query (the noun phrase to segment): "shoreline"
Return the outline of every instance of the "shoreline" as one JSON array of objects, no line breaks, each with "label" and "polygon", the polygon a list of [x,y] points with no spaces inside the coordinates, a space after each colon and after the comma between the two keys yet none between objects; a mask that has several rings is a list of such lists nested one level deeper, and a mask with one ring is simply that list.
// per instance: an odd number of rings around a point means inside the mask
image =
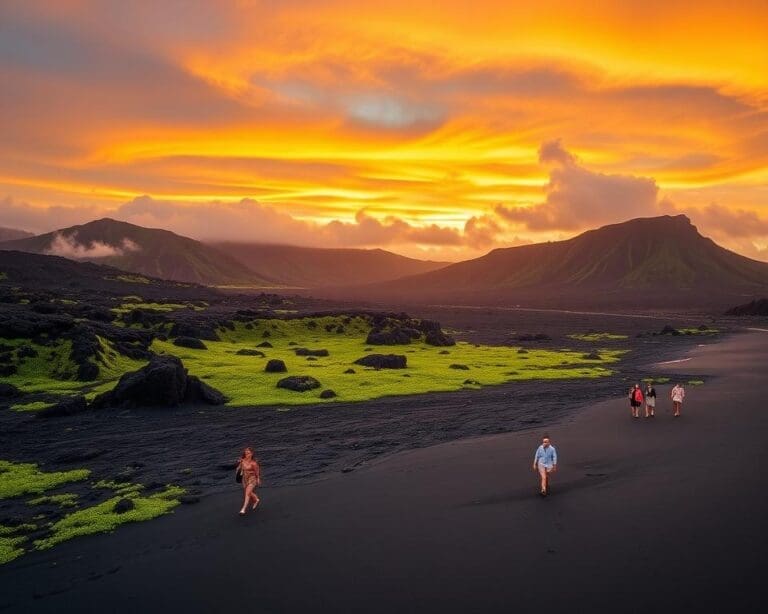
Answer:
[{"label": "shoreline", "polygon": [[[656,420],[630,420],[623,398],[601,402],[554,425],[531,427],[550,430],[562,460],[551,497],[543,501],[535,495],[535,476],[526,470],[538,438],[530,430],[462,439],[394,454],[348,474],[337,474],[314,482],[263,489],[261,511],[237,518],[238,492],[213,495],[181,513],[148,523],[122,527],[115,535],[90,537],[63,544],[50,553],[36,553],[3,567],[1,582],[10,585],[12,598],[5,606],[27,612],[99,608],[116,597],[119,611],[181,607],[193,613],[242,606],[246,595],[232,587],[250,587],[258,612],[422,610],[426,611],[507,611],[509,607],[540,608],[539,591],[548,605],[569,609],[609,607],[624,612],[657,609],[701,612],[757,604],[761,553],[761,523],[768,509],[764,477],[757,471],[748,498],[737,492],[742,463],[765,462],[768,430],[758,385],[768,373],[764,332],[732,335],[718,343],[693,348],[684,374],[711,376],[717,385],[690,389],[682,420],[672,420],[661,401]],[[738,435],[748,429],[754,446],[740,448]],[[660,385],[661,400],[668,390]]]}]

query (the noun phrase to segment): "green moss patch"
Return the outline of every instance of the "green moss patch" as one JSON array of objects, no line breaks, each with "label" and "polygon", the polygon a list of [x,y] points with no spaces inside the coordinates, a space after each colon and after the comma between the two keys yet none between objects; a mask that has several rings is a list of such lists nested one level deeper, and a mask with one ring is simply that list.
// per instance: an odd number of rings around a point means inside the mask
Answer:
[{"label": "green moss patch", "polygon": [[141,484],[135,483],[121,482],[101,480],[93,485],[93,488],[100,489],[110,489],[114,491],[116,495],[125,496],[139,493],[145,487]]},{"label": "green moss patch", "polygon": [[15,411],[26,412],[35,412],[50,407],[51,403],[40,401],[34,401],[34,402],[15,404],[10,408]]},{"label": "green moss patch", "polygon": [[628,339],[627,335],[609,333],[605,332],[596,332],[594,333],[572,334],[568,335],[568,338],[581,341],[590,342],[615,341]]},{"label": "green moss patch", "polygon": [[57,505],[61,507],[73,507],[77,505],[78,495],[71,493],[61,493],[63,494],[58,494],[39,497],[30,500],[26,503],[33,506],[42,505]]},{"label": "green moss patch", "polygon": [[699,386],[704,384],[705,382],[702,380],[690,380],[686,383],[690,386]]},{"label": "green moss patch", "polygon": [[681,328],[677,329],[681,334],[686,335],[706,335],[717,334],[720,332],[719,329],[711,328]]},{"label": "green moss patch", "polygon": [[[418,342],[403,346],[380,346],[375,352],[405,354],[408,358],[407,378],[395,370],[384,369],[377,371],[353,365],[366,351],[365,339],[372,326],[365,318],[328,317],[254,320],[248,323],[236,323],[233,331],[223,327],[219,331],[221,342],[205,341],[209,351],[199,352],[174,346],[172,342],[154,341],[153,351],[179,356],[192,375],[197,375],[230,398],[229,405],[294,405],[323,402],[362,401],[388,396],[466,389],[465,380],[472,379],[476,387],[500,384],[511,381],[586,378],[602,377],[613,373],[606,365],[617,362],[624,352],[616,349],[602,349],[596,352],[599,358],[586,358],[583,351],[531,349],[524,355],[519,354],[517,347],[485,346],[460,342],[446,354],[440,354],[445,349]],[[270,358],[285,361],[289,375],[310,375],[323,384],[318,390],[301,393],[277,388],[276,383],[286,374],[265,372],[264,368]],[[328,349],[329,356],[322,356],[311,362],[294,354],[297,346]],[[237,355],[243,347],[256,348],[267,338],[272,348],[261,347],[265,357]],[[339,396],[326,400],[320,399],[320,391],[332,388]],[[466,370],[451,369],[450,365],[458,362],[467,366]],[[355,369],[356,374],[344,374],[351,367]]]},{"label": "green moss patch", "polygon": [[63,484],[84,480],[89,476],[90,471],[86,469],[80,469],[63,472],[41,472],[36,464],[16,463],[0,459],[0,499],[5,499],[27,494],[38,494],[57,487]]},{"label": "green moss patch", "polygon": [[25,541],[25,537],[6,537],[0,536],[0,565],[7,563],[19,557],[24,554],[24,550],[19,546]]},{"label": "green moss patch", "polygon": [[[130,494],[125,497],[119,496],[109,499],[97,505],[81,509],[66,516],[52,526],[48,537],[33,541],[35,548],[42,550],[47,549],[70,539],[81,536],[107,532],[111,532],[119,526],[126,523],[146,521],[168,513],[179,504],[179,497],[185,492],[182,488],[174,486],[168,486],[164,491],[151,495],[143,497],[136,494]],[[119,514],[114,511],[115,504],[123,498],[131,499],[134,508]]]},{"label": "green moss patch", "polygon": [[124,274],[111,278],[109,277],[105,279],[112,279],[128,283],[145,284],[150,284],[152,280],[140,275]]},{"label": "green moss patch", "polygon": [[129,312],[135,309],[140,309],[150,311],[165,312],[169,312],[188,309],[195,311],[203,311],[206,307],[201,304],[189,302],[187,303],[170,303],[126,302],[117,307],[112,309],[112,313],[120,314]]},{"label": "green moss patch", "polygon": [[[62,340],[52,345],[44,346],[20,339],[3,341],[11,345],[30,345],[36,352],[36,356],[17,361],[17,373],[4,379],[26,393],[65,396],[84,392],[88,398],[111,388],[116,380],[125,372],[136,370],[145,365],[145,361],[131,359],[119,353],[111,342],[99,336],[101,355],[96,359],[99,367],[99,376],[95,381],[86,383],[75,380],[78,368],[70,358],[73,343],[69,340]],[[39,400],[27,403],[18,403],[13,407],[18,411],[37,411],[49,405]]]}]

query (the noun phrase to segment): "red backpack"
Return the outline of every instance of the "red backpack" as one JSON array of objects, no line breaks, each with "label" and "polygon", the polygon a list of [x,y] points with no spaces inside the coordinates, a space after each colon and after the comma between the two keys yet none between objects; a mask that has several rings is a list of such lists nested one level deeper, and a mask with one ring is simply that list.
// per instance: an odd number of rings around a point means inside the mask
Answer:
[{"label": "red backpack", "polygon": [[633,399],[637,402],[642,402],[643,400],[643,394],[642,392],[639,388],[634,390],[633,395]]}]

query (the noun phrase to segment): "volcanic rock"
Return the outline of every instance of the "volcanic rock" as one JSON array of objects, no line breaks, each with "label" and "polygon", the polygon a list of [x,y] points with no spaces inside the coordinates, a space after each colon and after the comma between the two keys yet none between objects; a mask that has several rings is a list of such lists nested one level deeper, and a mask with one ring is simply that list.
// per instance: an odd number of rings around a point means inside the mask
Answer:
[{"label": "volcanic rock", "polygon": [[173,344],[179,347],[189,348],[192,349],[207,350],[207,346],[200,339],[193,337],[182,336],[176,338],[173,342]]},{"label": "volcanic rock", "polygon": [[265,367],[265,372],[272,373],[287,372],[287,368],[283,360],[276,359],[272,359],[268,361]]},{"label": "volcanic rock", "polygon": [[274,347],[270,342],[266,341],[263,342],[258,344],[256,347],[263,348],[272,348]]},{"label": "volcanic rock", "polygon": [[38,352],[32,347],[28,345],[23,345],[19,347],[16,354],[18,358],[33,358],[38,356]]},{"label": "volcanic rock", "polygon": [[425,336],[425,342],[430,345],[441,347],[453,346],[457,343],[454,338],[446,334],[440,330],[429,330]]},{"label": "volcanic rock", "polygon": [[8,399],[16,397],[21,395],[22,393],[17,387],[12,384],[0,382],[0,399]]},{"label": "volcanic rock", "polygon": [[376,369],[402,369],[407,367],[407,357],[403,355],[387,354],[388,355],[378,354],[370,354],[355,361],[355,363],[363,366],[372,367]]},{"label": "volcanic rock", "polygon": [[322,357],[326,357],[330,355],[327,349],[319,349],[315,350],[304,348],[296,348],[294,350],[297,356],[305,356]]},{"label": "volcanic rock", "polygon": [[246,356],[265,357],[264,353],[258,350],[244,348],[237,351],[236,355]]},{"label": "volcanic rock", "polygon": [[319,394],[320,398],[325,399],[333,398],[337,397],[337,393],[334,390],[330,389],[325,389]]},{"label": "volcanic rock", "polygon": [[129,511],[134,509],[135,505],[133,500],[126,498],[122,498],[116,502],[113,508],[113,512],[118,514],[122,514]]},{"label": "volcanic rock", "polygon": [[457,370],[469,370],[469,368],[467,365],[454,363],[449,366],[449,368]]},{"label": "volcanic rock", "polygon": [[91,407],[98,408],[111,406],[116,407],[164,406],[168,407],[177,406],[184,402],[196,403],[221,404],[227,399],[222,394],[194,376],[189,376],[180,359],[174,356],[154,356],[146,366],[136,371],[125,373],[120,379],[114,389],[97,396]]},{"label": "volcanic rock", "polygon": [[204,325],[199,325],[182,321],[174,323],[174,324],[170,331],[170,337],[190,337],[210,341],[218,341],[221,339],[212,327]]},{"label": "volcanic rock", "polygon": [[8,377],[17,374],[17,369],[16,365],[0,365],[0,377]]},{"label": "volcanic rock", "polygon": [[542,333],[537,333],[535,334],[523,334],[518,336],[516,340],[523,341],[548,341],[552,339],[548,334]]},{"label": "volcanic rock", "polygon": [[224,394],[201,380],[196,376],[188,376],[187,381],[187,386],[184,400],[188,402],[199,403],[204,403],[210,405],[222,405],[226,403],[228,399]]},{"label": "volcanic rock", "polygon": [[279,388],[290,390],[298,392],[303,392],[320,387],[321,385],[318,380],[310,376],[289,376],[278,381],[277,386]]}]

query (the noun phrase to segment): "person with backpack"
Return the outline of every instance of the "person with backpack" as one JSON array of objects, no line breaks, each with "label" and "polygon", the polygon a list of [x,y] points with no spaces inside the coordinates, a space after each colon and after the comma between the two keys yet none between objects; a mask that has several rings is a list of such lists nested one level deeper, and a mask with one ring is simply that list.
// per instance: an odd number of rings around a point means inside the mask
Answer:
[{"label": "person with backpack", "polygon": [[685,395],[685,391],[683,385],[679,383],[672,388],[670,395],[672,400],[673,406],[673,416],[678,418],[681,414],[682,405]]},{"label": "person with backpack", "polygon": [[639,409],[643,404],[644,399],[642,390],[640,388],[639,384],[635,383],[634,387],[630,388],[629,395],[631,413],[631,417],[635,418],[639,418]]},{"label": "person with backpack", "polygon": [[645,398],[645,418],[655,417],[656,393],[655,389],[650,381],[646,383]]}]

